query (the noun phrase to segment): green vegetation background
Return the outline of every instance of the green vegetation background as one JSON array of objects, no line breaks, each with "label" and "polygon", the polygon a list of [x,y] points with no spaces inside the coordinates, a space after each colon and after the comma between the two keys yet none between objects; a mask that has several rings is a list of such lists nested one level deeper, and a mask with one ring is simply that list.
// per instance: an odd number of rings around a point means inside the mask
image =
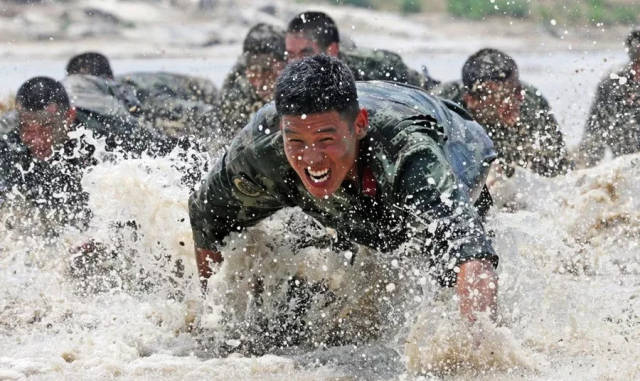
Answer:
[{"label": "green vegetation background", "polygon": [[[554,19],[559,23],[574,24],[634,24],[640,20],[640,0],[324,0],[328,3],[402,12],[406,13],[437,12],[445,11],[456,17],[474,20],[482,20],[493,17],[511,17],[544,22]],[[297,0],[301,2],[311,2],[311,0]]]}]

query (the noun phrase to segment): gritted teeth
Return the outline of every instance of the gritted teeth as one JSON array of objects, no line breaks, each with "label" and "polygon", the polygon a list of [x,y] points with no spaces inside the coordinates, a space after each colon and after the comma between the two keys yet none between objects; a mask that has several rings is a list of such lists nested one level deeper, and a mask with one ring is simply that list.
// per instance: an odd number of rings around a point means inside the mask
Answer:
[{"label": "gritted teeth", "polygon": [[323,170],[312,170],[312,169],[308,167],[306,171],[308,175],[314,183],[320,183],[326,181],[329,177],[329,172],[330,172],[329,168],[321,169]]},{"label": "gritted teeth", "polygon": [[311,176],[315,177],[319,177],[323,176],[328,173],[329,169],[327,168],[320,170],[315,171],[310,168],[308,168],[308,171]]}]

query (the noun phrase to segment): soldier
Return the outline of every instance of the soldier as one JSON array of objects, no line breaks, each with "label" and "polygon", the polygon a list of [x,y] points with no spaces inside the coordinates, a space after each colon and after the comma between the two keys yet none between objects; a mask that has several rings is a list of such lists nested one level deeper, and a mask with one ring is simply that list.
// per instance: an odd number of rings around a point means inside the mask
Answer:
[{"label": "soldier", "polygon": [[163,72],[135,72],[114,77],[109,61],[105,56],[99,53],[87,52],[72,57],[67,66],[67,77],[73,79],[65,79],[64,83],[70,94],[79,89],[83,95],[74,99],[82,102],[95,98],[92,107],[101,107],[100,102],[106,101],[109,108],[113,106],[113,101],[120,102],[127,112],[139,120],[135,123],[149,126],[162,134],[177,137],[192,135],[199,137],[209,136],[211,126],[215,124],[214,103],[217,98],[217,90],[214,84],[208,79],[180,74]]},{"label": "soldier", "polygon": [[508,177],[512,175],[515,166],[525,167],[543,176],[554,176],[565,173],[570,166],[562,134],[548,103],[538,89],[521,81],[515,61],[508,55],[495,49],[482,49],[471,56],[465,63],[462,70],[462,82],[456,81],[445,84],[434,92],[438,95],[451,100],[461,105],[469,111],[474,119],[483,125],[496,146],[500,165],[497,169]]},{"label": "soldier", "polygon": [[578,161],[587,166],[592,166],[598,163],[603,157],[607,148],[611,150],[614,157],[640,151],[640,30],[634,30],[627,36],[626,45],[630,60],[620,71],[608,75],[598,86],[596,95],[586,125],[584,134],[578,149]]},{"label": "soldier", "polygon": [[17,92],[15,112],[4,119],[2,139],[0,143],[0,179],[5,188],[0,196],[5,201],[25,199],[47,213],[47,219],[62,223],[73,223],[79,225],[86,223],[89,215],[85,208],[87,196],[80,188],[81,170],[95,163],[93,156],[95,148],[86,142],[83,135],[69,138],[68,134],[78,129],[81,125],[77,117],[77,112],[71,105],[65,89],[58,81],[45,77],[35,77],[24,83]]},{"label": "soldier", "polygon": [[353,73],[356,80],[360,81],[373,80],[386,80],[414,85],[428,90],[440,82],[433,79],[407,67],[398,54],[386,50],[378,49],[373,50],[361,48],[348,49],[341,49],[339,32],[333,19],[321,12],[303,12],[298,15],[289,23],[286,36],[286,42],[287,58],[289,62],[308,56],[322,53],[336,57],[346,63]]},{"label": "soldier", "polygon": [[496,313],[497,277],[494,270],[498,260],[472,202],[481,188],[495,154],[490,140],[479,125],[465,117],[464,112],[453,104],[443,102],[414,87],[386,82],[355,82],[352,73],[344,63],[332,57],[319,55],[288,64],[276,83],[275,101],[258,111],[250,123],[234,138],[229,150],[218,162],[189,202],[190,217],[195,241],[197,265],[204,289],[215,264],[223,260],[220,250],[223,241],[230,233],[253,225],[282,208],[296,206],[326,226],[336,229],[340,236],[380,251],[390,251],[402,244],[408,254],[422,255],[442,285],[456,285],[462,315],[473,322],[481,310]]},{"label": "soldier", "polygon": [[76,113],[76,119],[86,128],[106,139],[108,149],[118,148],[128,153],[140,154],[145,151],[151,154],[165,154],[178,144],[180,139],[168,136],[153,126],[147,123],[133,112],[140,104],[138,99],[129,86],[123,86],[115,81],[90,75],[81,75],[77,74],[65,77],[61,83],[65,88]]},{"label": "soldier", "polygon": [[226,78],[222,87],[218,107],[218,114],[222,129],[230,139],[233,135],[247,124],[250,116],[267,103],[273,99],[273,89],[278,76],[285,65],[285,54],[284,31],[272,25],[260,23],[250,29],[243,43],[243,52],[231,72]]}]

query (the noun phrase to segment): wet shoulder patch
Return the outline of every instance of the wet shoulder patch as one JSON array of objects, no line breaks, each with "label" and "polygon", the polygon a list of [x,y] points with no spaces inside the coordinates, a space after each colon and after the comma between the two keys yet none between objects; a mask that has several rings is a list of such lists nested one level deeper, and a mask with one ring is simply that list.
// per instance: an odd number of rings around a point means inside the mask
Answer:
[{"label": "wet shoulder patch", "polygon": [[242,194],[249,197],[256,197],[261,194],[263,189],[252,181],[247,178],[246,176],[241,174],[236,176],[232,180],[237,190]]}]

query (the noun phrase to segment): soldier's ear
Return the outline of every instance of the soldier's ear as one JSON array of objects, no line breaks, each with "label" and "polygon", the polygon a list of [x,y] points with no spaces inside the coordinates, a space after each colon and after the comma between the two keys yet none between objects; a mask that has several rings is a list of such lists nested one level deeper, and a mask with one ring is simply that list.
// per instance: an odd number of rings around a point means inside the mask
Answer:
[{"label": "soldier's ear", "polygon": [[356,136],[359,140],[364,138],[367,133],[369,125],[368,113],[365,108],[361,108],[357,115],[354,123],[354,127]]},{"label": "soldier's ear", "polygon": [[325,51],[326,54],[330,56],[337,57],[338,57],[339,53],[339,44],[338,42],[334,42],[330,44]]},{"label": "soldier's ear", "polygon": [[479,100],[475,98],[475,97],[468,93],[464,93],[462,97],[467,109],[470,111],[472,111],[478,108],[478,106]]}]

